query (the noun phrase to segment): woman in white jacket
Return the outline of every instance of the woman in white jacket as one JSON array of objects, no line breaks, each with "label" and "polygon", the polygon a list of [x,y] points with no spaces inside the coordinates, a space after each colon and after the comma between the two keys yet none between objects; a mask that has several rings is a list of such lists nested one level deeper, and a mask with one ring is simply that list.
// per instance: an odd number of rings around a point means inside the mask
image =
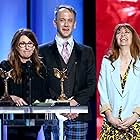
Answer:
[{"label": "woman in white jacket", "polygon": [[100,96],[100,113],[104,115],[105,117],[100,136],[100,140],[136,140],[140,139],[140,125],[139,121],[140,109],[140,40],[138,35],[135,30],[131,25],[125,23],[123,24],[118,24],[115,28],[114,34],[112,40],[112,45],[109,51],[108,55],[104,56],[102,61],[98,84],[98,89]]}]

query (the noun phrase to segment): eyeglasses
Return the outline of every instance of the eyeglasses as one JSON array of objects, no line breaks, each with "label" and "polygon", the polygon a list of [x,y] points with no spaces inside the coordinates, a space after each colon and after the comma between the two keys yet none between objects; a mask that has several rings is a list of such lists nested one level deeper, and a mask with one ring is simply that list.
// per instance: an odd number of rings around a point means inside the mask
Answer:
[{"label": "eyeglasses", "polygon": [[19,45],[20,48],[25,48],[27,45],[29,48],[33,48],[34,46],[35,45],[31,42],[30,41],[27,43],[23,41],[24,42],[20,42]]}]

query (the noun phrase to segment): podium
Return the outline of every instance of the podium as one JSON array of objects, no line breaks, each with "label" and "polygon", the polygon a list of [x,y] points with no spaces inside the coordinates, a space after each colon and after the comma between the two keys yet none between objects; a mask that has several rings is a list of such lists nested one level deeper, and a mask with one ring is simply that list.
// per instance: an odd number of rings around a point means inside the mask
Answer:
[{"label": "podium", "polygon": [[[6,106],[8,107],[0,107],[0,114],[4,115],[7,114],[7,115],[10,114],[39,114],[56,113],[88,113],[88,107],[86,106],[78,106],[74,107],[68,106],[24,106],[16,107],[8,106],[10,107]],[[8,125],[10,120],[9,118],[3,118],[5,119],[0,119],[0,130],[2,130],[0,133],[0,140],[3,140],[5,136],[6,137],[7,137],[6,134],[3,134],[3,129],[5,126],[6,125]],[[61,120],[59,120],[59,125],[60,131],[59,140],[63,140],[63,121]],[[31,124],[33,125],[32,121]],[[45,122],[45,117],[44,120]],[[43,125],[43,122],[42,123]]]}]

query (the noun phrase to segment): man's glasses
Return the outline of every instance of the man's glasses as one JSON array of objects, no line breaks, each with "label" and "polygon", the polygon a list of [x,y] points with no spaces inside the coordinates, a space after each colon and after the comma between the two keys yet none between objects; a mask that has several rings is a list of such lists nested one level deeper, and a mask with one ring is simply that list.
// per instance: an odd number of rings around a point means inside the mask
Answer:
[{"label": "man's glasses", "polygon": [[33,48],[34,46],[35,45],[31,42],[30,41],[27,43],[23,41],[24,42],[20,42],[19,45],[20,48],[25,48],[27,45],[29,48]]}]

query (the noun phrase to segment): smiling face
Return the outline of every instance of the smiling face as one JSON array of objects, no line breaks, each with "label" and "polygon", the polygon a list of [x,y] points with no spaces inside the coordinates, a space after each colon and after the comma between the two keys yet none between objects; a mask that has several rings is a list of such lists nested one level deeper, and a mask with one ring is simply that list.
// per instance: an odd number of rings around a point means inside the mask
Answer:
[{"label": "smiling face", "polygon": [[17,50],[19,53],[20,59],[23,63],[29,60],[30,60],[31,57],[33,53],[35,48],[34,44],[26,35],[22,35],[19,40],[19,41],[18,45]]},{"label": "smiling face", "polygon": [[116,39],[119,46],[122,47],[126,46],[130,47],[132,43],[132,33],[129,29],[125,27],[121,27],[121,28],[117,30],[116,35]]},{"label": "smiling face", "polygon": [[55,27],[57,28],[58,36],[61,36],[63,38],[68,38],[70,37],[72,33],[74,28],[75,28],[76,24],[75,20],[74,13],[68,10],[69,9],[61,8],[58,12],[57,16],[54,22]]}]

